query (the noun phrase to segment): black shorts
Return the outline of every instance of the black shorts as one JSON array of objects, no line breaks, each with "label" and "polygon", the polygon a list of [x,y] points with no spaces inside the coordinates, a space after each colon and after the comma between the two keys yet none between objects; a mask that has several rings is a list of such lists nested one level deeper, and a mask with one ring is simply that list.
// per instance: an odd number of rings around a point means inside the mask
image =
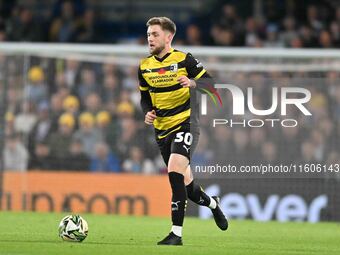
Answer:
[{"label": "black shorts", "polygon": [[190,129],[190,124],[181,124],[181,128],[171,133],[164,138],[160,139],[156,138],[157,143],[160,149],[161,154],[166,165],[168,166],[168,162],[171,154],[176,153],[182,155],[186,157],[190,160],[191,156],[193,153],[197,145],[199,137],[199,132],[198,128]]}]

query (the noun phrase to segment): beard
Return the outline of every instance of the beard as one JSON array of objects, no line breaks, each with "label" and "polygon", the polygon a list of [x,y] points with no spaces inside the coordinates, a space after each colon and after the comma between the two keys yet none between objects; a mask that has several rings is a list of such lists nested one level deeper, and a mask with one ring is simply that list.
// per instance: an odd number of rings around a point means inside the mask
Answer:
[{"label": "beard", "polygon": [[162,45],[158,47],[154,47],[153,49],[150,49],[150,54],[154,55],[158,55],[159,54],[164,50],[165,46],[166,45]]}]

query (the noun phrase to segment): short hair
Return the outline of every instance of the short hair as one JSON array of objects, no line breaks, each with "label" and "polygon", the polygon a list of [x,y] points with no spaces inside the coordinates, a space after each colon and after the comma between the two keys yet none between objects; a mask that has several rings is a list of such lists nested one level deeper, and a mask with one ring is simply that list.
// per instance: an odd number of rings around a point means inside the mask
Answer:
[{"label": "short hair", "polygon": [[148,27],[152,25],[161,25],[159,26],[163,29],[161,30],[166,30],[174,34],[176,33],[176,26],[174,22],[170,19],[166,17],[152,17],[147,21],[146,26]]}]

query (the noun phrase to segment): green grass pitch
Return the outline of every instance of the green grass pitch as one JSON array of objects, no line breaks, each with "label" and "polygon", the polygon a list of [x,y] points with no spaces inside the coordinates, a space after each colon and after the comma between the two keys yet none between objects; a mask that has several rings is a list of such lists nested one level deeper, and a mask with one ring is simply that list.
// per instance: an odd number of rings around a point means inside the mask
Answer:
[{"label": "green grass pitch", "polygon": [[60,254],[64,255],[91,254],[136,254],[140,255],[145,254],[169,254],[174,255],[188,254],[192,255],[199,254],[243,254],[250,254],[254,255],[261,254],[314,254],[321,255],[340,254],[340,225],[336,223],[320,223],[316,224],[300,223],[281,223],[273,222],[263,223],[251,221],[231,221],[229,229],[225,232],[219,231],[212,220],[201,220],[194,218],[186,218],[184,232],[184,247],[173,247],[157,246],[156,242],[162,238],[168,233],[170,226],[170,220],[162,218],[140,217],[124,217],[105,215],[82,215],[89,223],[89,235],[83,243],[72,243],[62,241],[57,235],[58,223],[65,214],[39,213],[24,213],[0,212],[0,255],[24,255],[28,254],[37,255],[47,255]]}]

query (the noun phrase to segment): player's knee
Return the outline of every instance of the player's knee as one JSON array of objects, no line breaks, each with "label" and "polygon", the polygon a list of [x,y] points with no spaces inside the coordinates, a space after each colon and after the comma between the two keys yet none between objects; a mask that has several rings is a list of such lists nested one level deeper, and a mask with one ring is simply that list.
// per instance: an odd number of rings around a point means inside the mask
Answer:
[{"label": "player's knee", "polygon": [[175,163],[171,164],[169,164],[168,168],[168,172],[175,172],[180,173],[184,175],[185,174],[185,170],[182,168],[181,167],[179,164]]},{"label": "player's knee", "polygon": [[180,173],[184,175],[186,171],[189,161],[185,156],[178,154],[171,154],[168,165],[168,172],[176,172]]}]

